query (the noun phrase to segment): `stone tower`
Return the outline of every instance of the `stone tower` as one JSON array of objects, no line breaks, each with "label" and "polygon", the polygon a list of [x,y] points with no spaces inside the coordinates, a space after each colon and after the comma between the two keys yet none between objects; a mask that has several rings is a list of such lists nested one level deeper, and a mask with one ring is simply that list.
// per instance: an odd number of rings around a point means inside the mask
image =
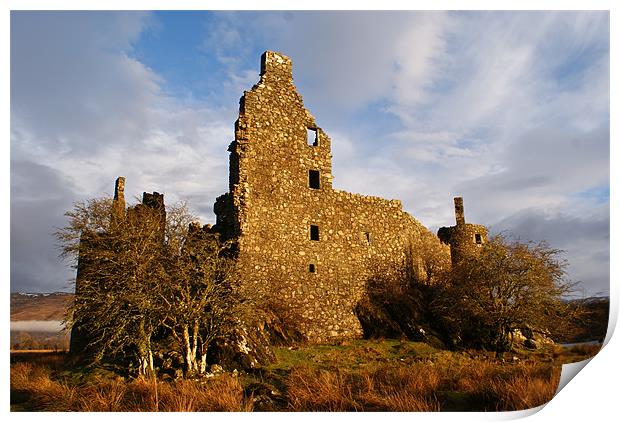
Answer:
[{"label": "stone tower", "polygon": [[376,276],[388,277],[406,262],[420,242],[421,232],[428,230],[402,209],[400,201],[349,193],[332,188],[331,140],[304,106],[302,98],[294,86],[291,59],[277,52],[267,51],[261,56],[260,79],[240,100],[239,116],[235,124],[235,138],[229,147],[229,191],[217,199],[214,208],[217,219],[213,229],[226,239],[236,239],[239,286],[264,303],[272,303],[294,322],[310,341],[320,342],[362,336],[361,324],[354,313],[355,306],[361,298],[369,278]]},{"label": "stone tower", "polygon": [[455,197],[454,202],[456,225],[449,227],[444,227],[440,228],[437,235],[442,242],[450,246],[452,266],[457,265],[461,260],[478,253],[483,244],[487,242],[488,233],[486,226],[467,223],[465,221],[463,201],[463,197]]}]

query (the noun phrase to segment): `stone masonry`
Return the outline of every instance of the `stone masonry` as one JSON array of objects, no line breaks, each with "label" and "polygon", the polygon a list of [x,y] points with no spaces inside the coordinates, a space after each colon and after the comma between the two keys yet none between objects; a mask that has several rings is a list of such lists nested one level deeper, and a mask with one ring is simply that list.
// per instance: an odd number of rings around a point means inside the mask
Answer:
[{"label": "stone masonry", "polygon": [[362,295],[367,281],[378,274],[385,278],[408,263],[419,242],[421,234],[426,228],[402,209],[401,201],[349,193],[332,188],[331,140],[303,104],[302,98],[293,84],[291,59],[281,54],[269,51],[262,54],[260,81],[240,99],[239,119],[235,122],[235,139],[229,146],[230,158],[229,192],[217,198],[214,208],[217,218],[214,230],[237,242],[239,282],[254,297],[273,302],[290,311],[302,331],[310,341],[323,342],[341,338],[353,338],[362,336],[362,328],[353,311]]}]

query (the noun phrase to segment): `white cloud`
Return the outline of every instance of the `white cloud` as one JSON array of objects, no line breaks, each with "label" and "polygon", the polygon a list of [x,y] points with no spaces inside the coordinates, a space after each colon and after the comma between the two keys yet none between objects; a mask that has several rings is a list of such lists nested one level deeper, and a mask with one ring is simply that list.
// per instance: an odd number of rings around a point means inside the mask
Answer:
[{"label": "white cloud", "polygon": [[35,141],[30,143],[26,135],[20,139],[21,143],[13,146],[17,155],[23,148],[29,155],[38,148],[48,149],[66,154],[92,153],[94,149],[110,143],[128,143],[140,138],[153,123],[144,104],[156,107],[160,97],[158,76],[128,56],[129,46],[148,22],[147,16],[142,14],[13,13],[12,17],[11,58],[11,88],[12,132],[28,132]]},{"label": "white cloud", "polygon": [[394,51],[389,51],[396,56],[396,68],[391,76],[392,80],[393,92],[391,93],[392,99],[402,107],[409,107],[422,105],[429,101],[428,94],[435,81],[447,77],[442,73],[449,58],[447,52],[448,38],[455,29],[455,19],[446,13],[428,13],[415,16],[402,34],[394,43]]},{"label": "white cloud", "polygon": [[[333,140],[335,188],[402,200],[407,210],[429,227],[453,224],[452,196],[464,196],[467,216],[470,221],[494,225],[502,221],[524,228],[514,216],[531,209],[531,221],[544,222],[549,214],[564,212],[566,219],[599,220],[588,198],[575,198],[575,193],[609,183],[609,13],[599,12],[503,12],[499,13],[405,12],[303,12],[295,13],[222,13],[205,36],[202,53],[221,62],[228,74],[219,87],[224,97],[237,98],[258,80],[258,48],[279,50],[293,58],[295,80],[307,106]],[[237,103],[221,109],[172,97],[161,91],[162,77],[131,57],[131,45],[151,23],[148,14],[18,14],[12,16],[11,158],[53,168],[76,196],[110,192],[115,176],[125,175],[130,196],[149,189],[166,192],[168,202],[177,198],[190,199],[203,219],[212,221],[211,207],[215,196],[226,190],[227,145],[232,139]],[[594,255],[578,252],[589,248],[601,256],[610,243],[583,231],[568,258],[593,271]]]},{"label": "white cloud", "polygon": [[[215,109],[203,104],[170,97],[160,89],[162,78],[129,55],[132,44],[149,23],[148,15],[133,13],[125,14],[17,13],[12,16],[12,54],[11,151],[12,169],[12,284],[33,289],[53,290],[66,286],[67,274],[59,265],[51,234],[64,223],[62,215],[78,199],[113,193],[114,179],[120,175],[127,177],[127,195],[130,202],[143,191],[165,192],[167,203],[185,199],[203,221],[213,223],[212,205],[216,196],[227,190],[227,145],[232,140],[236,103],[229,109]],[[48,174],[25,169],[47,169]],[[47,189],[32,189],[38,185]]]}]

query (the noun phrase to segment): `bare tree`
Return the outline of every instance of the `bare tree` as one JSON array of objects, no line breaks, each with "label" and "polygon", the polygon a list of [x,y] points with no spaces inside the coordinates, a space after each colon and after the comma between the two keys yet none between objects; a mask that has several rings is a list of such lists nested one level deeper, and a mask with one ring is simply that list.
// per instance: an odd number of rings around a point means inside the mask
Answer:
[{"label": "bare tree", "polygon": [[461,262],[452,271],[449,285],[435,304],[438,313],[450,320],[466,344],[483,346],[501,353],[512,348],[512,335],[516,329],[527,327],[542,331],[569,319],[568,308],[562,298],[571,292],[575,284],[565,280],[566,262],[560,258],[561,251],[551,248],[545,243],[525,243],[518,241],[509,241],[501,236],[496,236],[484,245],[479,254]]},{"label": "bare tree", "polygon": [[[120,212],[110,199],[97,199],[75,205],[74,209],[66,214],[70,223],[56,234],[62,248],[62,255],[70,258],[77,269],[75,300],[69,311],[65,322],[86,341],[85,348],[92,353],[95,362],[107,357],[128,353],[136,358],[140,375],[153,374],[152,337],[161,328],[176,340],[185,357],[185,373],[189,375],[205,369],[206,349],[211,341],[233,324],[233,314],[238,301],[231,287],[232,261],[226,258],[227,245],[220,243],[217,235],[210,232],[209,228],[190,223],[194,218],[184,204],[172,205],[166,211],[142,204],[129,209],[126,215],[123,208]],[[198,355],[203,365],[198,365]]]},{"label": "bare tree", "polygon": [[69,327],[78,327],[96,361],[104,357],[128,351],[136,357],[140,374],[144,375],[153,370],[151,339],[161,320],[161,310],[152,295],[152,291],[164,274],[161,258],[161,215],[146,206],[136,210],[131,218],[113,219],[112,201],[108,199],[95,199],[84,203],[77,203],[72,211],[68,211],[69,225],[55,233],[62,247],[62,255],[71,259],[78,272],[76,280],[76,298],[68,313],[66,320]]},{"label": "bare tree", "polygon": [[168,212],[167,227],[167,250],[165,261],[167,276],[158,290],[161,302],[164,308],[164,316],[162,323],[169,331],[183,351],[185,362],[184,373],[188,376],[206,371],[206,352],[209,345],[216,336],[226,333],[235,323],[234,316],[240,302],[231,287],[231,278],[233,274],[233,262],[226,257],[230,244],[220,242],[217,234],[211,233],[208,226],[202,227],[196,223],[187,224],[192,217],[184,205],[172,209]]}]

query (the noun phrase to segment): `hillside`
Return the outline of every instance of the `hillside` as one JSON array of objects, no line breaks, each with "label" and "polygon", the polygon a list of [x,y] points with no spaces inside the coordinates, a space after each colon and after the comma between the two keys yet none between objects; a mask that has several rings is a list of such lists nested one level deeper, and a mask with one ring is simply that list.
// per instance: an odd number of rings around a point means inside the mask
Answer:
[{"label": "hillside", "polygon": [[62,320],[66,309],[73,297],[72,293],[56,292],[54,293],[11,293],[10,312],[11,310],[11,321],[31,321],[35,320],[42,321],[55,321]]},{"label": "hillside", "polygon": [[601,340],[606,336],[609,318],[610,301],[610,297],[592,297],[583,299],[571,301],[571,306],[580,307],[586,312],[581,320],[576,323],[577,327],[575,332],[572,336],[568,336],[563,340],[567,342],[582,342],[596,340]]}]

